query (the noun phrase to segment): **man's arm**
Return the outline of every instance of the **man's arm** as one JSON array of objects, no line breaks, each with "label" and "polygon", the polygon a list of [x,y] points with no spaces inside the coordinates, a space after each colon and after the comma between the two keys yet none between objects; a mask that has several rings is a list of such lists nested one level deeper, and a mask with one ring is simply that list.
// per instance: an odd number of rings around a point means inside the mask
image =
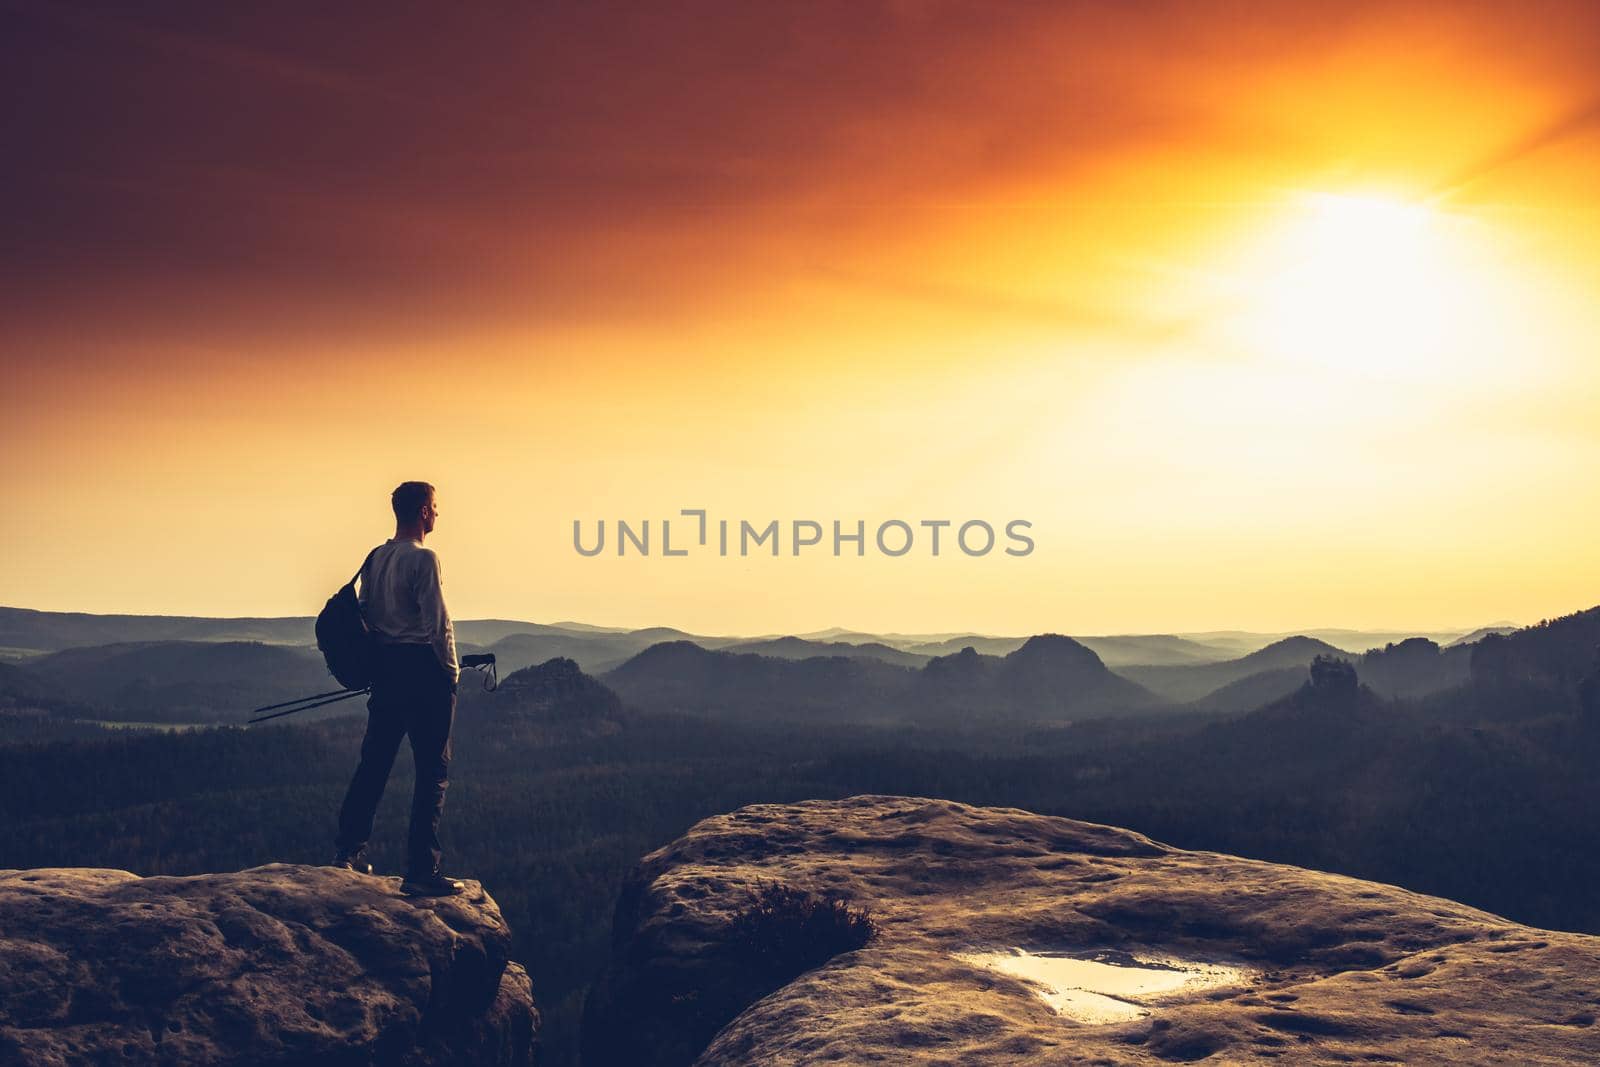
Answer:
[{"label": "man's arm", "polygon": [[421,618],[430,630],[432,646],[441,665],[453,681],[458,681],[460,669],[456,649],[452,623],[445,605],[442,590],[442,577],[437,554],[428,550],[427,558],[419,569],[416,592]]}]

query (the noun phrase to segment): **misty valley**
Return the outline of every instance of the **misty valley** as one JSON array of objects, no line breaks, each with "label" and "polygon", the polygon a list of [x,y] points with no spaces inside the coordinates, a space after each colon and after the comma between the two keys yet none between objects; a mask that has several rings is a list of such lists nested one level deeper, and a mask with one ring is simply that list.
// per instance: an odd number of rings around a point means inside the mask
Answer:
[{"label": "misty valley", "polygon": [[[543,1062],[577,1064],[587,996],[606,965],[619,898],[633,865],[704,819],[748,805],[878,794],[951,800],[1109,824],[1173,845],[1355,876],[1444,897],[1540,928],[1600,934],[1600,830],[1590,817],[1600,799],[1600,607],[1519,629],[1499,626],[1468,634],[1246,633],[1093,637],[872,634],[842,631],[749,638],[497,620],[458,623],[462,652],[495,652],[502,681],[491,693],[463,674],[443,838],[447,863],[491,891],[511,929],[512,957],[526,965],[544,1018]],[[336,812],[362,737],[360,700],[245,729],[248,709],[330,688],[306,619],[215,619],[73,615],[0,608],[0,868],[105,867],[147,875],[235,871],[275,862],[328,863]],[[381,874],[400,870],[411,770],[402,756],[383,802],[371,858]]]}]

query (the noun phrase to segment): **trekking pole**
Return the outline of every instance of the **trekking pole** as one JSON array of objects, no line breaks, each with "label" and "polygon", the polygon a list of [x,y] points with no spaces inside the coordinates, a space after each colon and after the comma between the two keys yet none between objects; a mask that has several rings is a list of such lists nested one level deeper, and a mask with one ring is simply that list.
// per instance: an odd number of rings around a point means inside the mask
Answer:
[{"label": "trekking pole", "polygon": [[251,714],[255,715],[266,711],[270,711],[309,701],[318,700],[322,698],[349,695],[366,691],[365,689],[346,688],[338,690],[325,692],[261,707],[252,710]]},{"label": "trekking pole", "polygon": [[[252,714],[258,716],[248,720],[246,724],[254,724],[352,698],[368,693],[367,688],[337,691],[336,695],[322,694],[301,698],[297,701],[290,701],[255,709]],[[285,707],[289,704],[300,705],[276,712],[260,716],[260,712]]]},{"label": "trekking pole", "polygon": [[[362,687],[330,691],[256,708],[250,713],[255,717],[247,720],[247,724],[258,723],[338,702],[368,693],[371,687]],[[498,686],[496,656],[492,653],[462,656],[459,664],[466,669],[476,669],[485,674],[485,691],[494,691]]]}]

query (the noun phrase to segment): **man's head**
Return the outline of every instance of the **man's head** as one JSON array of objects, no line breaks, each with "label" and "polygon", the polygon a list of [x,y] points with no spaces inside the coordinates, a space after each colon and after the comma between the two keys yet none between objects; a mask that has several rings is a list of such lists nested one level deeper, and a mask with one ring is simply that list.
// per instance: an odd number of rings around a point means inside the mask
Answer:
[{"label": "man's head", "polygon": [[420,481],[407,481],[395,488],[391,495],[392,508],[398,525],[402,527],[416,526],[423,534],[433,532],[438,512],[435,490],[431,484]]}]

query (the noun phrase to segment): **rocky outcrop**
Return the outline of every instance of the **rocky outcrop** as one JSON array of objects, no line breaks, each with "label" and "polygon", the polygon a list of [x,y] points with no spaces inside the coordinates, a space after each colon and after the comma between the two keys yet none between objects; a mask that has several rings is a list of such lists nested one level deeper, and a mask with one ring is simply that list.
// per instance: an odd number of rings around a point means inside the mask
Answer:
[{"label": "rocky outcrop", "polygon": [[511,936],[495,902],[473,881],[459,897],[417,901],[399,895],[397,878],[375,878],[333,868],[275,864],[230,874],[141,878],[124,871],[73,868],[0,871],[0,1062],[36,1065],[121,1064],[401,1064],[405,1065],[482,1064],[515,1067],[532,1063],[539,1021],[526,972],[506,958]]},{"label": "rocky outcrop", "polygon": [[[863,796],[841,801],[754,806],[701,822],[679,840],[643,859],[619,901],[611,964],[589,999],[584,1034],[586,1067],[664,1065],[1161,1063],[1186,1062],[1567,1064],[1600,1061],[1600,938],[1532,929],[1470,907],[1381,884],[1218,854],[1178,850],[1128,831],[1020,811],[899,797]],[[767,945],[796,947],[795,930],[810,929],[811,960],[794,951],[789,974],[749,948],[760,901],[774,896],[828,902],[813,914],[856,916],[871,935],[851,940],[843,922],[796,926]],[[1093,979],[1025,977],[1010,965],[1030,960],[1174,981],[1153,992]],[[1099,1014],[1072,1006],[1076,997],[1116,1009]]]}]

